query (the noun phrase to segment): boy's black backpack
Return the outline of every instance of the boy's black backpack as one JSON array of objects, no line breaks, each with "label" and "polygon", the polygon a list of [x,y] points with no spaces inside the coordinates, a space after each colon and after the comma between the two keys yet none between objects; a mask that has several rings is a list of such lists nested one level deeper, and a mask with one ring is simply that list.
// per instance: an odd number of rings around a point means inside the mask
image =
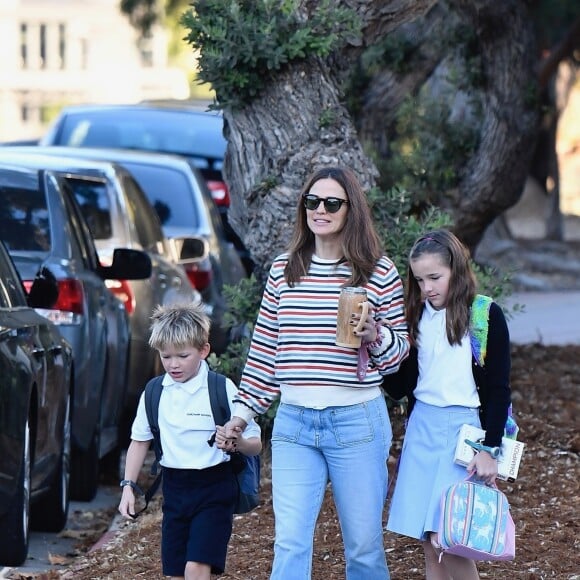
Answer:
[{"label": "boy's black backpack", "polygon": [[[256,507],[259,503],[260,456],[246,456],[238,452],[230,453],[233,470],[236,474],[239,491],[234,513],[245,513]],[[150,428],[154,437],[153,444],[156,459],[152,469],[152,473],[157,473],[158,464],[163,454],[161,444],[158,419],[159,402],[162,390],[163,375],[150,379],[145,388],[145,407]],[[227,396],[225,376],[209,370],[208,375],[208,389],[211,408],[215,424],[222,426],[230,419],[230,409]],[[161,476],[161,472],[151,487],[145,494],[146,505],[159,487]]]}]

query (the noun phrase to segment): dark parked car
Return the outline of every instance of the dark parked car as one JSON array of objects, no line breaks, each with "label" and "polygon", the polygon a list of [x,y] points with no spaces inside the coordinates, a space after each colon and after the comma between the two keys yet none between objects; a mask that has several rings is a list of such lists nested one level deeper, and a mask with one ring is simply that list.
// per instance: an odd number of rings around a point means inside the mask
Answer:
[{"label": "dark parked car", "polygon": [[18,566],[26,559],[28,550],[29,526],[31,519],[34,527],[46,531],[60,531],[66,523],[69,504],[69,475],[71,436],[72,350],[55,325],[31,308],[38,305],[45,307],[58,293],[57,282],[46,272],[37,277],[27,298],[23,285],[4,244],[0,242],[0,536],[0,565]]},{"label": "dark parked car", "polygon": [[209,308],[212,321],[211,343],[213,351],[220,355],[231,341],[232,331],[224,327],[223,320],[227,307],[223,285],[234,285],[247,275],[241,260],[232,244],[226,240],[215,204],[203,182],[186,160],[178,156],[158,154],[153,152],[66,147],[31,147],[14,149],[30,152],[42,152],[59,157],[73,157],[93,160],[98,159],[114,162],[130,172],[146,195],[151,205],[157,210],[164,233],[170,240],[195,237],[203,238],[208,246],[205,258],[184,262],[183,267],[192,284],[200,293],[204,302]]},{"label": "dark parked car", "polygon": [[223,117],[219,111],[207,111],[194,101],[170,100],[148,101],[137,104],[101,104],[70,106],[64,108],[46,134],[39,141],[39,145],[61,145],[79,147],[99,147],[154,151],[183,156],[199,169],[212,193],[220,212],[227,239],[234,244],[241,257],[248,274],[252,272],[254,265],[248,251],[228,220],[228,210],[230,203],[230,194],[222,174],[223,162],[227,144],[223,134]]},{"label": "dark parked car", "polygon": [[[47,169],[58,172],[70,186],[90,230],[102,263],[110,262],[117,246],[145,251],[152,261],[152,276],[146,280],[106,280],[107,287],[122,301],[129,316],[130,326],[130,349],[126,399],[121,431],[123,444],[128,442],[130,422],[134,417],[139,397],[147,381],[153,376],[159,373],[158,360],[148,344],[151,313],[156,305],[177,302],[202,300],[200,293],[192,286],[188,277],[176,258],[174,248],[164,236],[158,216],[141,188],[130,173],[119,164],[65,156],[60,148],[15,148],[0,149],[0,162],[7,162],[39,169]],[[121,377],[126,374],[124,368],[116,372]]]},{"label": "dark parked car", "polygon": [[124,305],[106,288],[105,280],[144,279],[151,275],[151,261],[144,252],[122,248],[116,249],[109,267],[101,264],[88,227],[69,184],[63,176],[53,171],[26,168],[12,164],[0,162],[0,218],[2,226],[2,237],[25,285],[30,285],[40,270],[46,268],[56,277],[59,291],[57,302],[39,311],[57,325],[61,333],[71,345],[74,359],[71,494],[75,499],[86,500],[93,498],[98,485],[99,459],[118,449],[120,420],[126,393],[129,344],[129,323]]}]

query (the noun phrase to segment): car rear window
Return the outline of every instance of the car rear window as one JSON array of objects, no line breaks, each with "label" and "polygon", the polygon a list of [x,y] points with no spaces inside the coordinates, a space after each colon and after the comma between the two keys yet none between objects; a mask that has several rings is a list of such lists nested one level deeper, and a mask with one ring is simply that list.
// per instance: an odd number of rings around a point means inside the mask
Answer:
[{"label": "car rear window", "polygon": [[134,177],[158,214],[162,226],[193,228],[200,228],[200,217],[199,210],[194,202],[194,195],[188,178],[184,173],[165,166],[152,166],[124,161],[120,162]]},{"label": "car rear window", "polygon": [[29,183],[18,183],[13,180],[5,180],[6,174],[4,174],[0,185],[0,214],[2,237],[9,251],[29,251],[48,252],[51,248],[50,220],[45,194],[37,187],[31,187]]},{"label": "car rear window", "polygon": [[77,179],[73,177],[68,177],[67,180],[70,185],[84,217],[89,227],[92,237],[96,240],[106,240],[112,237],[111,211],[110,206],[106,183],[99,180],[91,181],[84,179]]},{"label": "car rear window", "polygon": [[97,111],[70,112],[65,115],[55,144],[88,147],[109,147],[156,151],[191,156],[198,159],[196,164],[203,168],[204,158],[222,161],[225,154],[226,142],[222,132],[223,120],[221,116],[213,113],[205,113],[167,110],[149,110],[125,108],[119,110],[105,109]]}]

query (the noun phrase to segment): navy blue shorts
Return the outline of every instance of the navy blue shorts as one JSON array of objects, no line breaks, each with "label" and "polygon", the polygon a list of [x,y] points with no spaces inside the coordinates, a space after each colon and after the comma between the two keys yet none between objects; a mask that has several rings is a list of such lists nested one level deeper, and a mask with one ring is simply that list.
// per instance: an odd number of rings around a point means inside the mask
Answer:
[{"label": "navy blue shorts", "polygon": [[163,468],[163,514],[161,547],[163,574],[169,576],[184,576],[186,562],[193,561],[210,565],[212,574],[220,574],[224,572],[228,543],[232,532],[233,512],[237,494],[237,482],[229,463],[223,463],[210,468],[201,470],[187,470]]}]

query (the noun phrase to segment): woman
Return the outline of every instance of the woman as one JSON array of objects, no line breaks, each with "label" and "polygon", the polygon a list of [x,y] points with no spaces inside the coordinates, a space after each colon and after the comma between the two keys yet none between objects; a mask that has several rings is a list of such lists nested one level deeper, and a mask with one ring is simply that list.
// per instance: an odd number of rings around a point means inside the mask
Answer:
[{"label": "woman", "polygon": [[[387,460],[393,435],[381,387],[383,375],[397,371],[409,348],[401,279],[392,261],[383,254],[364,192],[353,173],[346,168],[331,167],[318,170],[308,179],[298,200],[295,227],[289,251],[277,257],[271,266],[232,418],[226,426],[226,434],[232,437],[256,415],[265,413],[277,396],[281,396],[272,434],[272,482],[276,532],[272,580],[307,579],[311,576],[314,529],[329,479],[341,526],[346,558],[346,579],[350,580],[389,579],[383,544],[382,514],[387,490]],[[335,346],[338,298],[344,286],[360,286],[366,290],[370,307],[366,318],[360,322],[360,314],[352,315],[352,326],[360,325],[361,349]],[[360,359],[363,373],[356,373]]]}]

